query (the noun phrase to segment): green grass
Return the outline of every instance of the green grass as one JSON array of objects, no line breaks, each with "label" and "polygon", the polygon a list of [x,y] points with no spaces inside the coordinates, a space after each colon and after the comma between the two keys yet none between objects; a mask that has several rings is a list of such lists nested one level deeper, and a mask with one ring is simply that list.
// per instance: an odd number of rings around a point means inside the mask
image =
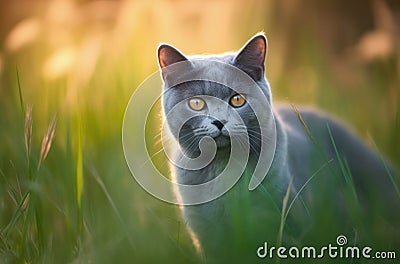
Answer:
[{"label": "green grass", "polygon": [[[98,263],[121,262],[149,262],[158,263],[166,260],[183,263],[200,261],[185,232],[185,224],[179,215],[176,207],[157,200],[141,189],[130,175],[123,157],[120,135],[120,120],[102,129],[102,121],[108,117],[99,115],[88,108],[69,115],[64,113],[60,114],[55,128],[55,118],[50,123],[47,132],[36,123],[35,106],[24,108],[26,99],[22,96],[24,89],[17,77],[21,108],[14,103],[8,103],[7,108],[18,110],[11,114],[1,116],[2,135],[5,139],[2,150],[0,188],[1,199],[0,236],[0,252],[2,263],[17,263],[92,262]],[[321,245],[335,242],[336,236],[343,233],[354,243],[366,244],[371,243],[379,249],[395,249],[399,242],[395,237],[387,237],[389,232],[379,218],[374,218],[369,221],[362,221],[357,209],[357,195],[345,160],[337,153],[342,173],[345,177],[345,186],[338,186],[336,180],[327,180],[316,172],[304,186],[312,185],[318,190],[317,199],[311,204],[304,202],[307,207],[309,218],[299,231],[297,226],[287,222],[292,215],[291,210],[294,202],[300,202],[298,195],[291,201],[287,195],[284,201],[284,208],[270,211],[269,217],[279,221],[269,227],[278,226],[278,233],[274,228],[265,239],[278,245]],[[337,204],[331,198],[336,188],[345,192],[345,204],[350,207],[344,215],[337,215]],[[237,238],[246,237],[242,216],[243,210],[236,207],[236,226]],[[232,251],[241,252],[252,249],[244,246],[239,238]],[[267,203],[271,203],[267,190],[259,190]],[[33,134],[29,136],[29,118],[33,119]],[[398,227],[394,227],[395,232],[399,232]],[[54,131],[54,143],[51,135]]]}]

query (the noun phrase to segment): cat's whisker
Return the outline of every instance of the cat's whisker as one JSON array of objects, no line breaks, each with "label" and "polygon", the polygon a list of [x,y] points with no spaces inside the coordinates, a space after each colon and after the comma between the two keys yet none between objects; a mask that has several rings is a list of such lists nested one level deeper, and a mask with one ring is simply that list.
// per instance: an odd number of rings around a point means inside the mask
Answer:
[{"label": "cat's whisker", "polygon": [[248,129],[247,127],[247,131],[258,135],[262,135],[260,131],[257,129],[258,130],[254,129],[253,129],[249,127]]},{"label": "cat's whisker", "polygon": [[259,151],[251,144],[252,142],[250,138],[249,139],[247,142],[243,136],[237,138],[239,143],[244,148],[242,149],[247,149],[247,147],[245,146],[249,145],[249,151],[256,152],[254,153],[259,154]]},{"label": "cat's whisker", "polygon": [[163,131],[161,129],[158,133],[153,136],[153,139],[155,139],[159,138],[162,134]]},{"label": "cat's whisker", "polygon": [[249,138],[250,144],[249,143],[250,147],[250,148],[254,153],[254,154],[258,155],[260,154],[260,150],[256,149],[254,145],[252,144],[256,144],[258,143],[254,141],[254,138],[253,140],[250,136]]},{"label": "cat's whisker", "polygon": [[170,157],[167,156],[164,160],[160,165],[159,164],[157,168],[160,172],[160,169],[165,167],[166,166],[169,170],[170,166]]},{"label": "cat's whisker", "polygon": [[256,146],[260,146],[260,144],[261,140],[259,138],[255,138],[255,137],[249,134],[249,135],[248,139],[249,137],[250,146],[252,149],[256,154],[260,154],[260,150],[258,150],[254,147]]},{"label": "cat's whisker", "polygon": [[202,128],[193,129],[193,131],[194,133],[207,131],[209,129],[205,128],[201,127]]},{"label": "cat's whisker", "polygon": [[[197,141],[195,135],[188,140],[192,140],[192,142],[187,141],[185,142],[189,142],[189,145],[184,148],[186,148],[184,152],[186,152],[185,155],[188,153],[190,153],[194,150],[195,150],[198,144],[198,139]],[[182,158],[179,160],[182,160],[183,156]]]},{"label": "cat's whisker", "polygon": [[173,141],[172,139],[168,137],[163,137],[165,138],[160,137],[159,139],[154,142],[154,145],[158,145],[163,144],[164,146],[167,142],[167,144],[171,144]]},{"label": "cat's whisker", "polygon": [[166,139],[166,140],[160,149],[150,155],[149,154],[149,159],[142,164],[143,167],[145,165],[158,155],[162,153],[165,153],[165,147],[168,147],[173,144],[172,140],[170,139]]},{"label": "cat's whisker", "polygon": [[[261,138],[265,136],[259,131],[249,128],[248,129],[248,133],[251,134],[259,136],[261,136]],[[267,135],[266,135],[267,137],[269,136]]]},{"label": "cat's whisker", "polygon": [[[248,132],[249,137],[253,137],[252,138],[261,142],[264,144],[268,144],[271,142],[265,141],[265,140],[263,136],[262,137],[261,133],[257,133],[254,131],[248,131],[249,133]],[[270,138],[271,137],[267,137],[268,141]]]},{"label": "cat's whisker", "polygon": [[203,136],[208,134],[209,130],[210,129],[196,129],[198,130],[193,130],[193,133],[197,136]]},{"label": "cat's whisker", "polygon": [[150,162],[151,162],[154,157],[161,153],[164,153],[161,151],[165,150],[163,148],[159,150],[152,154],[146,161],[141,164],[142,168],[143,167]]},{"label": "cat's whisker", "polygon": [[196,136],[192,133],[189,134],[181,136],[179,136],[179,140],[185,140],[186,143],[186,140],[191,139],[189,138]]},{"label": "cat's whisker", "polygon": [[158,155],[159,154],[164,152],[164,148],[161,148],[161,149],[157,151],[150,156],[150,160],[151,159]]},{"label": "cat's whisker", "polygon": [[185,135],[179,138],[181,139],[179,140],[184,139],[184,141],[179,143],[181,144],[179,145],[183,145],[185,144],[197,136],[193,134],[187,134],[189,135]]},{"label": "cat's whisker", "polygon": [[247,140],[247,142],[243,139],[245,138],[238,138],[238,141],[242,148],[245,149],[246,149],[247,144],[250,148],[250,150],[252,146],[251,145]]}]

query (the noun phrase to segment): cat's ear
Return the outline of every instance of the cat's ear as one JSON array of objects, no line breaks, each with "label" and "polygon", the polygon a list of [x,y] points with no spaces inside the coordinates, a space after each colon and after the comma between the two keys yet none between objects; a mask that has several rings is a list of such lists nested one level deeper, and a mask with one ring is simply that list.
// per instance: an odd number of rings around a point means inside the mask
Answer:
[{"label": "cat's ear", "polygon": [[179,51],[175,48],[167,44],[160,44],[158,48],[157,55],[158,53],[158,60],[160,68],[162,69],[173,64],[178,62],[187,61],[188,59]]},{"label": "cat's ear", "polygon": [[161,69],[161,74],[163,79],[166,86],[172,87],[176,84],[180,83],[184,77],[187,72],[193,69],[192,62],[187,59],[182,53],[175,48],[167,44],[161,44],[158,48],[157,55],[158,53],[158,59],[159,65]]},{"label": "cat's ear", "polygon": [[263,77],[265,68],[264,63],[265,65],[265,60],[268,46],[266,36],[262,33],[258,33],[247,42],[242,48],[239,52],[235,59],[234,63],[240,68],[246,72],[257,81]]}]

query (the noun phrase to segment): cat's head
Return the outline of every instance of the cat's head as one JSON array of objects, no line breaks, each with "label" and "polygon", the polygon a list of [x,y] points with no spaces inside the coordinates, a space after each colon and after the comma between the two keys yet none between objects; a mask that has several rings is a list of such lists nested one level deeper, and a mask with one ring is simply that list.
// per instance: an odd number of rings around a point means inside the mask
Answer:
[{"label": "cat's head", "polygon": [[[250,137],[259,138],[259,124],[256,116],[248,101],[257,102],[261,93],[270,103],[271,97],[268,83],[264,76],[265,66],[265,59],[267,51],[267,41],[265,35],[261,33],[256,35],[247,42],[239,52],[219,55],[203,56],[193,56],[187,57],[174,47],[166,44],[160,45],[158,49],[158,60],[164,82],[164,91],[162,99],[164,113],[171,132],[178,137],[179,142],[183,148],[189,151],[196,148],[201,138],[208,136],[214,139],[218,148],[230,147],[230,136],[248,133]],[[235,77],[239,75],[220,65],[226,64],[245,73],[246,78],[251,79],[257,84],[250,87],[242,87],[240,93],[230,88],[242,82]],[[211,81],[207,78],[202,78],[202,72],[208,76],[212,75],[225,78],[224,83]],[[196,71],[194,79],[187,80],[182,76],[187,76]],[[178,80],[185,79],[184,83]]]}]

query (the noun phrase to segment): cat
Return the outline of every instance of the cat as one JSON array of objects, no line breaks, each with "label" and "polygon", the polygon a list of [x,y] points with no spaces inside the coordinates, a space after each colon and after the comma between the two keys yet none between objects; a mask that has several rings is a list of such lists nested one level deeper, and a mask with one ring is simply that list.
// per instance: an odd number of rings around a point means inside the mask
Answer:
[{"label": "cat", "polygon": [[[279,219],[271,219],[271,211],[281,210],[286,195],[292,199],[312,176],[317,173],[334,177],[342,174],[344,163],[349,169],[362,205],[368,207],[369,200],[374,199],[368,194],[372,186],[376,189],[384,201],[395,201],[397,198],[387,173],[394,174],[389,164],[385,163],[346,126],[338,120],[316,109],[304,107],[298,108],[273,102],[270,86],[265,76],[265,62],[267,51],[267,40],[263,32],[254,36],[236,53],[228,53],[220,55],[194,56],[186,56],[176,48],[167,44],[161,44],[158,48],[158,60],[164,83],[162,99],[163,115],[168,125],[177,155],[180,150],[191,159],[200,155],[199,143],[203,137],[213,138],[217,148],[215,156],[207,166],[196,170],[182,168],[171,164],[171,176],[180,184],[193,185],[206,183],[219,175],[227,164],[231,153],[229,132],[248,135],[250,146],[246,174],[251,175],[260,156],[261,147],[270,148],[260,135],[260,125],[252,108],[246,100],[261,93],[271,106],[271,111],[264,112],[268,120],[273,120],[276,133],[276,146],[271,166],[260,186],[258,192],[249,192],[247,187],[250,179],[243,176],[234,187],[225,194],[209,202],[196,205],[181,206],[182,215],[188,227],[188,231],[197,249],[207,259],[217,259],[227,252],[233,257],[232,247],[239,242],[241,248],[245,248],[248,241],[259,243],[268,235],[265,230],[268,224],[268,230],[279,230]],[[244,88],[246,95],[240,94],[223,84],[210,81],[200,80],[187,81],[180,83],[173,80],[196,68],[224,76],[224,70],[213,62],[225,63],[243,72],[256,83],[256,88]],[[190,193],[182,193],[178,187],[175,191],[183,203],[190,198]],[[188,67],[175,70],[170,67],[184,62],[188,63]],[[313,196],[311,192],[301,194],[303,204]],[[305,211],[301,202],[296,202],[297,210],[301,214]],[[244,121],[240,125],[233,116],[232,111]],[[219,100],[224,102],[231,107],[218,107]],[[266,133],[272,133],[272,126],[268,125]],[[175,107],[179,108],[171,115],[167,114]],[[237,234],[249,236],[244,239],[238,238]],[[266,192],[272,198],[268,201],[265,197]],[[195,114],[186,120],[184,115]],[[238,232],[238,228],[243,228],[246,232]],[[212,98],[218,99],[215,103]]]}]

